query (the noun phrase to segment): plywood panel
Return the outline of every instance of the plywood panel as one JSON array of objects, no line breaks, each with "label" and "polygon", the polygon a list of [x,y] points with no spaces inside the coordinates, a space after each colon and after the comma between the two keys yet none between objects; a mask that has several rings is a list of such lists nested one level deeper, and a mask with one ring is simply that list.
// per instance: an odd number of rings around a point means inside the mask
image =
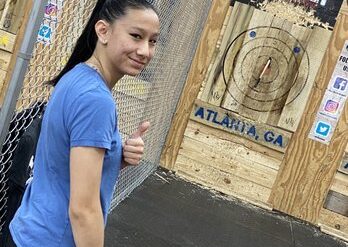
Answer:
[{"label": "plywood panel", "polygon": [[[337,172],[337,173],[335,176],[332,186],[331,185],[331,190],[335,191],[344,195],[348,196],[348,175]],[[347,219],[348,221],[348,218]]]},{"label": "plywood panel", "polygon": [[348,222],[347,217],[338,214],[323,208],[320,213],[319,220],[319,227],[320,225],[322,231],[328,234],[341,238],[346,241],[348,241]]},{"label": "plywood panel", "polygon": [[[223,60],[227,48],[230,44],[233,39],[235,39],[238,34],[246,29],[252,15],[254,8],[248,5],[237,2],[234,7],[225,32],[218,55],[217,56],[213,65],[212,69],[209,74],[206,85],[202,94],[201,99],[215,105],[220,105],[221,100],[226,87],[225,83],[222,79],[222,75],[221,73]],[[239,44],[234,43],[234,47],[230,47],[236,51],[241,44],[240,41]],[[231,64],[233,56],[229,56],[226,61],[226,64]]]},{"label": "plywood panel", "polygon": [[214,145],[217,154],[221,150],[226,152],[232,152],[235,158],[240,160],[243,159],[247,163],[252,162],[260,166],[264,166],[269,169],[278,171],[283,155],[282,153],[273,150],[243,138],[238,137],[230,134],[222,130],[216,129],[194,121],[189,121],[187,128],[185,132],[185,136],[198,141],[203,145]]},{"label": "plywood panel", "polygon": [[6,31],[4,31],[0,29],[0,49],[7,51],[12,53],[14,48],[15,38],[16,40],[16,35],[13,34]]},{"label": "plywood panel", "polygon": [[[329,42],[332,32],[318,27],[315,27],[311,34],[306,50],[308,55],[310,64],[306,64],[307,59],[303,59],[300,66],[304,67],[304,66],[308,67],[309,72],[308,77],[304,86],[300,94],[296,96],[300,90],[297,88],[293,88],[290,92],[286,103],[283,109],[281,114],[280,119],[277,125],[280,127],[293,131],[295,131],[298,125],[306,105],[304,102],[306,102],[311,91],[317,74]],[[294,100],[291,102],[292,99],[296,99]]]},{"label": "plywood panel", "polygon": [[196,182],[200,184],[217,190],[228,195],[232,195],[241,199],[243,199],[264,207],[268,207],[267,202],[270,193],[270,189],[258,185],[254,183],[240,178],[233,175],[206,165],[199,162],[195,160],[191,159],[179,154],[177,160],[175,167],[176,174],[183,177],[188,179],[193,182]]},{"label": "plywood panel", "polygon": [[329,82],[340,53],[343,47],[344,43],[348,38],[348,16],[340,15],[337,22],[329,45],[321,66],[320,71],[316,78],[316,86],[311,93],[297,132],[292,138],[270,197],[270,201],[276,209],[315,224],[318,223],[319,213],[323,206],[326,195],[331,185],[334,176],[336,172],[347,144],[347,137],[348,107],[345,108],[339,121],[329,146],[308,138],[309,133],[316,116],[316,112]]},{"label": "plywood panel", "polygon": [[197,97],[200,87],[205,75],[206,70],[208,67],[212,57],[217,40],[218,40],[221,28],[230,4],[230,2],[225,0],[212,0],[212,5],[206,25],[204,30],[194,58],[191,67],[191,69],[180,99],[177,106],[176,112],[173,119],[171,127],[168,134],[167,139],[162,152],[160,163],[164,168],[171,169],[174,167],[176,159],[184,133],[191,111],[194,101]]},{"label": "plywood panel", "polygon": [[283,130],[274,128],[270,126],[247,119],[229,111],[209,104],[196,99],[195,105],[192,111],[191,115],[191,119],[198,122],[205,124],[212,127],[220,129],[232,134],[243,137],[256,142],[260,144],[281,152],[285,152],[289,140],[292,134]]},{"label": "plywood panel", "polygon": [[0,70],[2,70],[6,71],[8,69],[10,61],[12,54],[12,53],[2,50],[0,50]]},{"label": "plywood panel", "polygon": [[275,170],[249,159],[248,154],[244,159],[243,154],[243,149],[246,149],[237,144],[231,143],[222,143],[226,147],[221,146],[218,140],[210,139],[212,145],[208,145],[189,137],[185,136],[179,154],[221,171],[231,174],[240,178],[271,189],[276,178],[277,170]]}]

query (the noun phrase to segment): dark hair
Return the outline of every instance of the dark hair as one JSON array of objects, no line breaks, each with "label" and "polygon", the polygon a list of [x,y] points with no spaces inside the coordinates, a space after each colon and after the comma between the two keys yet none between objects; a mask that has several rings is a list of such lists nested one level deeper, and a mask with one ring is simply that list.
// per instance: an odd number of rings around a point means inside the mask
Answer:
[{"label": "dark hair", "polygon": [[92,55],[95,49],[97,42],[98,38],[95,29],[95,24],[100,20],[104,20],[110,23],[112,23],[116,20],[125,15],[128,9],[152,9],[157,15],[158,13],[153,5],[147,0],[98,0],[88,22],[87,23],[82,33],[78,39],[76,43],[72,53],[69,59],[64,67],[60,73],[53,79],[48,82],[49,85],[55,86],[62,77],[76,65],[89,59]]}]

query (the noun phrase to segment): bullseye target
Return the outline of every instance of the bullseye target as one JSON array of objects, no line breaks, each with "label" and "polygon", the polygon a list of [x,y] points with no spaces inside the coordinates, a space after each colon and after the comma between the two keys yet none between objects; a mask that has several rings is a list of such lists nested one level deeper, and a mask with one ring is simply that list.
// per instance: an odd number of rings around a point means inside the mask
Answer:
[{"label": "bullseye target", "polygon": [[223,65],[223,78],[227,88],[224,99],[223,105],[225,108],[234,110],[237,107],[242,106],[254,111],[263,112],[268,112],[282,109],[286,104],[290,104],[300,95],[308,80],[310,61],[307,53],[301,42],[289,32],[277,27],[261,26],[240,33],[228,46],[224,56]]}]

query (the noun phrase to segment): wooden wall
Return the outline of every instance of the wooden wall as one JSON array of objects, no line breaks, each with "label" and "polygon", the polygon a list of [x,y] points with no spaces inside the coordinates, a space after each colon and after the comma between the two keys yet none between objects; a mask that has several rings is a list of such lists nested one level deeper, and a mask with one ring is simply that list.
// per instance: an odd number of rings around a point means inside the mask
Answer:
[{"label": "wooden wall", "polygon": [[20,47],[25,29],[26,23],[28,19],[31,8],[33,2],[25,0],[1,0],[0,3],[0,107],[2,104],[3,100],[14,65],[15,64],[16,56],[15,56]]},{"label": "wooden wall", "polygon": [[[224,5],[225,18],[211,18],[207,25],[180,102],[161,158],[161,165],[166,168],[189,180],[269,209],[275,209],[320,226],[326,232],[348,240],[348,217],[327,206],[330,195],[337,193],[348,198],[348,175],[337,170],[344,158],[347,142],[347,108],[343,111],[331,141],[328,145],[312,140],[308,136],[344,42],[348,38],[347,3],[343,3],[333,34],[329,31],[318,28],[310,29],[301,27],[248,6],[236,3],[233,8]],[[244,66],[238,64],[241,57],[247,57],[248,50],[242,51],[252,41],[255,29],[260,37],[277,37],[277,41],[272,44],[255,39],[254,47],[249,47],[249,51],[261,46],[278,47],[266,53],[277,59],[277,52],[286,53],[288,70],[286,74],[279,73],[276,84],[287,88],[287,92],[280,91],[260,96],[260,92],[266,92],[271,88],[266,82],[273,76],[272,72],[263,74],[269,68],[268,61],[262,53],[265,48],[255,53],[256,61],[246,58]],[[287,52],[284,43],[292,47],[299,47],[307,52],[292,55]],[[244,85],[238,84],[238,66],[249,71],[243,78]],[[216,1],[210,15],[216,14],[217,8],[222,2]],[[212,31],[211,26],[220,27],[220,32]],[[207,50],[206,56],[202,57],[199,50]],[[214,45],[214,50],[208,49],[207,45]],[[278,61],[278,67],[284,66]]]}]

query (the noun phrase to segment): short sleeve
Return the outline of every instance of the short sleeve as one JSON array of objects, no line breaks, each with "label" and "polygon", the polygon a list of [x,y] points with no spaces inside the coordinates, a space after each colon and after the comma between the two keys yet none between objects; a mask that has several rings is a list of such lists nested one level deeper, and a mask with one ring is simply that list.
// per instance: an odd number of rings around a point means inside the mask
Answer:
[{"label": "short sleeve", "polygon": [[103,148],[110,150],[111,149],[111,145],[113,133],[116,127],[116,121],[115,104],[112,98],[103,89],[97,88],[94,90],[89,91],[77,97],[75,101],[71,105],[70,109],[66,109],[68,112],[66,120],[67,129],[70,135],[70,147],[85,146]]}]

